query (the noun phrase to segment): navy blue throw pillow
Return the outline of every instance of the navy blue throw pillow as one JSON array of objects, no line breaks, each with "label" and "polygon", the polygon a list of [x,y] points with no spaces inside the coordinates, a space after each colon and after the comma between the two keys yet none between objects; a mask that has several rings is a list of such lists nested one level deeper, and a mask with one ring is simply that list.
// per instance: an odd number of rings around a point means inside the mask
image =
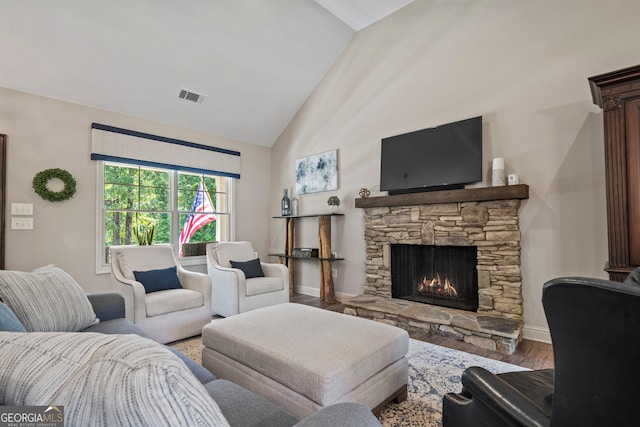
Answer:
[{"label": "navy blue throw pillow", "polygon": [[264,273],[260,263],[260,259],[256,259],[244,262],[230,261],[232,268],[237,268],[243,271],[247,279],[257,277],[264,277]]},{"label": "navy blue throw pillow", "polygon": [[9,306],[2,302],[0,302],[0,331],[13,332],[26,332],[26,329]]},{"label": "navy blue throw pillow", "polygon": [[176,266],[163,269],[144,271],[135,271],[133,272],[135,279],[143,285],[147,294],[150,293],[164,290],[175,289],[182,289],[177,273],[177,269]]}]

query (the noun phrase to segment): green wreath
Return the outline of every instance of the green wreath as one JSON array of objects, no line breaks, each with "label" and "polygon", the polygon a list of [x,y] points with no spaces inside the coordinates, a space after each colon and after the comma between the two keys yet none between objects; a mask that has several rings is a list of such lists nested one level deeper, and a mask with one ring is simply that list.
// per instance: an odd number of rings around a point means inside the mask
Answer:
[{"label": "green wreath", "polygon": [[[53,202],[66,200],[71,198],[76,192],[76,180],[69,172],[63,169],[55,168],[43,170],[34,176],[32,185],[35,192],[45,200]],[[59,179],[65,184],[62,190],[55,192],[48,189],[47,185],[50,180],[55,178]]]}]

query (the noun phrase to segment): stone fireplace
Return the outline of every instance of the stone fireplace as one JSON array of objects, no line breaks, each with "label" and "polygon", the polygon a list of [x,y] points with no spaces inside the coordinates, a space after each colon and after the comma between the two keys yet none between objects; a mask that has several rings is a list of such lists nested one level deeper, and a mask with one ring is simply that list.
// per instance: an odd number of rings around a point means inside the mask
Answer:
[{"label": "stone fireplace", "polygon": [[[521,248],[518,210],[522,199],[528,199],[528,185],[515,185],[376,197],[356,200],[356,207],[364,209],[364,235],[366,247],[366,280],[364,294],[345,301],[345,313],[369,318],[412,330],[420,330],[455,338],[488,349],[511,354],[522,337],[522,281],[520,267]],[[420,278],[398,279],[394,280],[417,282],[417,290],[409,298],[399,297],[392,289],[395,275],[391,265],[397,245],[426,247],[428,252],[430,247],[470,248],[476,262],[475,269],[477,285],[477,309],[455,306],[443,307],[440,301],[427,301],[425,287],[437,287],[437,292],[450,292],[450,286],[457,287],[451,281],[463,276],[456,267],[445,267],[441,273],[428,266],[418,266]]]}]

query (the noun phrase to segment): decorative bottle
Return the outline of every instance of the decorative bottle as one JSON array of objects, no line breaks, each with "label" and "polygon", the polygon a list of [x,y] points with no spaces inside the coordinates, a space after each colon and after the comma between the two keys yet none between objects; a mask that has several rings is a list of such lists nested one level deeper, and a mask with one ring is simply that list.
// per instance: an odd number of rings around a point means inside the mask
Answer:
[{"label": "decorative bottle", "polygon": [[282,216],[290,216],[291,214],[291,209],[290,200],[288,196],[288,189],[284,189],[284,193],[283,197],[281,201],[281,212]]}]

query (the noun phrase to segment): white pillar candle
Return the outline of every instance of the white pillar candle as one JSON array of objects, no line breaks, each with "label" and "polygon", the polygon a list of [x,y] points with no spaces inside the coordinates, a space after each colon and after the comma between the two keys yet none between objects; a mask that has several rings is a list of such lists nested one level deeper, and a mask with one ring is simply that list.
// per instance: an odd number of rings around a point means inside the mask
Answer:
[{"label": "white pillar candle", "polygon": [[506,185],[505,177],[505,173],[504,158],[494,158],[492,164],[492,186],[502,186]]}]

